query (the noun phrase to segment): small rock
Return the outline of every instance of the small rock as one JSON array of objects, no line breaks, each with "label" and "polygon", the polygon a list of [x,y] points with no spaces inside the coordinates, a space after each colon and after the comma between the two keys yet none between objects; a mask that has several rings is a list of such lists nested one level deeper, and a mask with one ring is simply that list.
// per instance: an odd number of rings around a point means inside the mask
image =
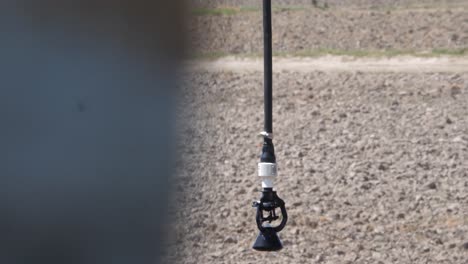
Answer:
[{"label": "small rock", "polygon": [[378,169],[382,171],[386,171],[388,169],[386,165],[382,163],[378,166]]},{"label": "small rock", "polygon": [[468,250],[468,242],[464,243],[462,247],[464,250]]},{"label": "small rock", "polygon": [[246,190],[244,188],[240,189],[237,193],[238,195],[245,194],[246,194]]},{"label": "small rock", "polygon": [[310,190],[312,192],[316,192],[320,190],[320,187],[317,185],[313,186],[312,186]]},{"label": "small rock", "polygon": [[320,112],[316,110],[314,110],[314,112],[313,110],[311,114],[314,116],[319,116],[320,114]]},{"label": "small rock", "polygon": [[323,254],[319,254],[315,259],[316,264],[317,263],[320,263],[324,261],[325,259],[325,258]]},{"label": "small rock", "polygon": [[452,98],[456,98],[457,96],[457,95],[461,94],[461,88],[459,86],[453,85],[455,86],[452,86],[451,90],[451,94]]},{"label": "small rock", "polygon": [[208,228],[209,230],[214,232],[215,230],[216,232],[217,226],[216,224],[211,224],[213,225],[209,225]]},{"label": "small rock", "polygon": [[318,227],[318,222],[312,220],[308,218],[306,220],[306,225],[308,228],[315,229]]},{"label": "small rock", "polygon": [[379,225],[380,226],[376,226],[373,231],[374,233],[379,234],[384,234],[385,232],[385,231],[384,227]]},{"label": "small rock", "polygon": [[223,210],[222,210],[221,214],[222,218],[226,218],[229,217],[230,213],[230,210],[229,209],[225,209]]},{"label": "small rock", "polygon": [[373,184],[368,183],[366,184],[361,185],[361,189],[366,190],[367,190],[371,189],[372,185]]},{"label": "small rock", "polygon": [[288,221],[288,225],[292,226],[294,226],[292,227],[297,226],[297,224],[295,220],[293,219],[292,219]]},{"label": "small rock", "polygon": [[451,124],[454,122],[449,118],[447,116],[446,121],[447,124]]},{"label": "small rock", "polygon": [[381,259],[382,257],[382,253],[378,252],[372,252],[372,257],[375,259]]},{"label": "small rock", "polygon": [[237,240],[231,237],[229,237],[225,239],[224,242],[225,243],[237,243]]},{"label": "small rock", "polygon": [[437,186],[435,182],[433,182],[429,184],[428,185],[427,187],[430,189],[434,189],[433,190],[437,188]]},{"label": "small rock", "polygon": [[294,202],[292,205],[293,207],[297,207],[302,205],[303,204],[300,200],[299,202]]}]

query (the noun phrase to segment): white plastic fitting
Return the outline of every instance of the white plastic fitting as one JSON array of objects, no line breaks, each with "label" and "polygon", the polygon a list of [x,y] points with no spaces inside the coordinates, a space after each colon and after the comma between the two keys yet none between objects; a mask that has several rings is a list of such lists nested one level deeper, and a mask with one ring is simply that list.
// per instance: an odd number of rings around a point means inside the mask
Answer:
[{"label": "white plastic fitting", "polygon": [[258,172],[259,172],[258,176],[262,178],[262,188],[273,188],[274,183],[274,179],[277,175],[277,167],[276,163],[270,163],[260,162],[262,163],[258,163]]}]

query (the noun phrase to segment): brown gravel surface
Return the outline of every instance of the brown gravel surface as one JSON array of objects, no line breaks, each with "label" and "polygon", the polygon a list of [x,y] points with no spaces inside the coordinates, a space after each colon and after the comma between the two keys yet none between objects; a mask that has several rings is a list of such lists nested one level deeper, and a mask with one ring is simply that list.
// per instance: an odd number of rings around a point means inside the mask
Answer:
[{"label": "brown gravel surface", "polygon": [[262,72],[221,71],[213,72],[200,69],[187,75],[183,93],[186,110],[183,115],[187,122],[182,130],[181,151],[185,159],[175,182],[174,211],[172,215],[174,224],[166,263],[457,263],[468,263],[468,73],[408,73],[332,72],[316,71],[306,72],[284,71],[274,74],[274,130],[279,172],[276,188],[286,203],[290,219],[285,229],[280,234],[286,248],[277,253],[261,253],[250,250],[257,233],[251,202],[259,198],[261,185],[256,173],[261,141],[256,135],[262,130]]},{"label": "brown gravel surface", "polygon": [[[273,15],[273,48],[276,53],[299,53],[317,49],[350,50],[398,50],[421,51],[437,49],[455,49],[468,48],[468,8],[463,9],[439,10],[364,11],[345,9],[324,11],[316,9],[275,11]],[[248,53],[261,54],[262,48],[262,16],[260,11],[256,12],[244,12],[234,15],[214,15],[192,16],[190,25],[191,41],[194,53],[203,54],[221,53],[233,54]]]}]

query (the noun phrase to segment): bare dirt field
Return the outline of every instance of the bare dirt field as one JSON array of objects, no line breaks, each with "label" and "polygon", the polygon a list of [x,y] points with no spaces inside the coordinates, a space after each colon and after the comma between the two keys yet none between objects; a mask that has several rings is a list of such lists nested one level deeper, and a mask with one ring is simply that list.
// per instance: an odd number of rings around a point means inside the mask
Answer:
[{"label": "bare dirt field", "polygon": [[[276,53],[283,54],[297,53],[305,55],[315,50],[345,50],[352,51],[395,50],[412,52],[423,51],[431,51],[435,49],[466,49],[468,45],[468,8],[443,10],[434,9],[424,10],[411,10],[384,11],[340,9],[336,10],[322,10],[316,9],[275,11],[273,15],[273,48]],[[208,15],[192,16],[190,25],[191,39],[193,51],[198,54],[241,54],[245,53],[262,54],[262,18],[261,11],[250,11],[229,15]]]},{"label": "bare dirt field", "polygon": [[[377,9],[377,8],[400,7],[413,7],[418,6],[422,7],[431,6],[440,6],[445,7],[462,6],[467,4],[465,0],[423,0],[425,1],[417,0],[314,0],[276,0],[271,3],[276,6],[312,6],[315,2],[317,6],[339,7],[352,8],[372,8]],[[261,6],[262,2],[261,0],[190,0],[194,7],[203,8],[213,8],[231,6],[243,6],[256,7]]]},{"label": "bare dirt field", "polygon": [[280,175],[277,182],[278,194],[286,201],[290,220],[285,230],[281,233],[285,248],[280,253],[260,253],[252,251],[251,246],[257,234],[254,209],[250,203],[259,198],[261,187],[256,172],[261,139],[256,136],[262,129],[262,72],[254,69],[212,69],[201,66],[188,75],[183,93],[189,110],[184,115],[189,122],[184,129],[181,150],[184,154],[184,167],[177,177],[174,218],[175,223],[167,258],[168,263],[462,263],[468,262],[468,70],[440,73],[435,69],[420,73],[399,71],[391,72],[348,70],[335,71],[282,69],[274,75],[274,132]]}]

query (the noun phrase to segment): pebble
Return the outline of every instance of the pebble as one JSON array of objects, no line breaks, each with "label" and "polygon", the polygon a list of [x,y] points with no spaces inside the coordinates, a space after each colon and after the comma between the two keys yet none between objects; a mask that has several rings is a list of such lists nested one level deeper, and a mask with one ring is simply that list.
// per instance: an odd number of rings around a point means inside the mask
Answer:
[{"label": "pebble", "polygon": [[464,250],[468,250],[468,242],[467,242],[465,243],[464,243],[462,247],[463,247]]},{"label": "pebble", "polygon": [[435,182],[431,182],[431,183],[427,185],[428,188],[434,190],[438,187],[437,186]]},{"label": "pebble", "polygon": [[231,237],[229,237],[225,239],[224,242],[225,243],[237,243],[237,240]]},{"label": "pebble", "polygon": [[315,261],[317,263],[321,263],[325,260],[325,256],[322,254],[320,254],[316,256]]}]

